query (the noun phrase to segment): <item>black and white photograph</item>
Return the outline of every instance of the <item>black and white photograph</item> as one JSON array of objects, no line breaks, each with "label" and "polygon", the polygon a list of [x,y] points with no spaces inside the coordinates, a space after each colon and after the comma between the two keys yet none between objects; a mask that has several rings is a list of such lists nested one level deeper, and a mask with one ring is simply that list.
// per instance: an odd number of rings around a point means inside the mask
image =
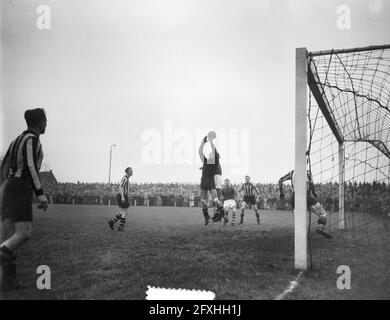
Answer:
[{"label": "black and white photograph", "polygon": [[[214,316],[243,318],[245,307],[241,301],[276,300],[390,300],[390,0],[0,0],[0,300],[124,300],[149,302],[142,314],[152,317],[208,319]],[[192,308],[180,307],[177,301],[192,300]]]}]

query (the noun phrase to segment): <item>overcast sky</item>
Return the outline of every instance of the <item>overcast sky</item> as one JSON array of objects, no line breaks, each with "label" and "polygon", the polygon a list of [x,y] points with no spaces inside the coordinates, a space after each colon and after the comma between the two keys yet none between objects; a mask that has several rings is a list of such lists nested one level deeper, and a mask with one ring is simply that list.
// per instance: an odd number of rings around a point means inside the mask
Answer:
[{"label": "overcast sky", "polygon": [[[198,182],[200,175],[197,150],[202,137],[210,130],[217,130],[216,145],[222,157],[223,175],[235,181],[242,181],[245,174],[250,174],[255,182],[274,182],[294,165],[294,91],[295,47],[306,47],[310,50],[353,47],[390,43],[390,1],[370,0],[349,1],[344,0],[116,0],[1,0],[1,128],[0,157],[4,155],[11,140],[25,128],[23,113],[28,107],[43,107],[47,110],[48,125],[46,134],[41,137],[45,155],[44,161],[53,171],[59,181],[107,182],[110,145],[114,143],[112,163],[112,182],[120,180],[124,168],[130,165],[134,170],[134,182],[183,181]],[[37,8],[43,4],[51,8],[51,29],[37,29]],[[340,15],[337,11],[342,4],[351,8],[351,28],[342,30],[337,25]]]}]

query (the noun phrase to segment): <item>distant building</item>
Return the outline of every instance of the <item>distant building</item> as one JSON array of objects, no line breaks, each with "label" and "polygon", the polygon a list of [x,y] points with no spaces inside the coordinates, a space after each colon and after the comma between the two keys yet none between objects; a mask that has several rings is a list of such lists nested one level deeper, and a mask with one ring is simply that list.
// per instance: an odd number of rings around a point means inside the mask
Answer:
[{"label": "distant building", "polygon": [[42,171],[39,173],[41,181],[42,186],[45,191],[46,194],[48,195],[52,195],[58,184],[58,182],[52,171],[52,170],[48,171]]}]

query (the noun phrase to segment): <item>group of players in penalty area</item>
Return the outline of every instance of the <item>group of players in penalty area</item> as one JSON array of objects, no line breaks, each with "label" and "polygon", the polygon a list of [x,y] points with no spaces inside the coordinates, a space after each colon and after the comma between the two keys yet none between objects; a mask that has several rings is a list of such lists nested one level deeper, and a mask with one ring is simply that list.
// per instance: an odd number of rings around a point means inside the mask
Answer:
[{"label": "group of players in penalty area", "polygon": [[[215,131],[211,131],[203,139],[198,151],[200,159],[204,165],[200,168],[202,172],[200,187],[201,205],[204,218],[204,224],[208,226],[210,219],[214,222],[223,222],[225,226],[229,221],[229,213],[231,210],[231,225],[235,226],[237,207],[240,211],[240,224],[244,223],[244,214],[246,209],[253,209],[255,213],[257,224],[260,224],[260,216],[257,204],[260,195],[258,190],[254,184],[250,182],[250,176],[246,176],[238,194],[229,179],[225,179],[224,184],[222,184],[222,170],[220,162],[220,155],[215,146],[213,141],[216,137]],[[132,167],[125,168],[125,175],[121,180],[119,193],[117,195],[117,200],[120,211],[107,223],[112,230],[115,230],[115,224],[119,222],[118,231],[123,231],[129,206],[129,179],[133,173]],[[333,238],[326,230],[327,220],[327,213],[317,199],[317,196],[310,171],[307,171],[307,207],[310,212],[318,216],[316,231],[327,238]],[[294,210],[294,199],[295,195],[294,191],[295,179],[294,171],[291,171],[279,179],[280,200],[284,200],[284,192],[283,183],[290,180],[292,189],[291,205]],[[209,196],[210,194],[214,207],[214,213],[212,218],[209,214]],[[207,142],[210,142],[211,150],[207,158],[204,154],[204,147]]]},{"label": "group of players in penalty area", "polygon": [[[39,173],[43,159],[43,153],[40,136],[46,132],[47,121],[45,109],[39,108],[26,110],[24,116],[28,129],[24,131],[11,142],[0,167],[0,282],[0,292],[21,288],[22,286],[16,275],[17,252],[31,238],[33,221],[33,196],[35,195],[39,203],[38,208],[44,211],[48,210],[48,202],[41,183]],[[251,183],[248,175],[240,191],[244,196],[240,199],[227,178],[223,187],[221,181],[222,170],[219,161],[220,156],[213,142],[217,135],[212,130],[203,140],[199,148],[199,155],[202,162],[202,175],[200,188],[202,208],[206,226],[209,224],[210,217],[208,213],[208,194],[211,195],[215,208],[213,221],[224,221],[224,224],[228,223],[228,211],[233,210],[232,222],[234,226],[237,204],[240,203],[241,215],[241,223],[243,223],[245,208],[252,207],[255,211],[258,225],[260,222],[260,216],[258,211],[256,198],[259,194],[258,189]],[[109,227],[114,231],[116,223],[119,223],[118,231],[124,231],[129,203],[129,179],[133,174],[132,167],[127,167],[121,182],[117,200],[120,210],[108,223]],[[308,184],[307,205],[311,212],[318,215],[318,222],[317,231],[327,237],[332,237],[325,231],[327,220],[327,214],[319,202],[318,202],[310,172],[308,172]],[[294,191],[294,172],[292,171],[279,180],[280,197],[284,199],[283,182],[290,180]],[[208,140],[212,148],[210,155],[206,158],[204,154],[204,146]]]}]

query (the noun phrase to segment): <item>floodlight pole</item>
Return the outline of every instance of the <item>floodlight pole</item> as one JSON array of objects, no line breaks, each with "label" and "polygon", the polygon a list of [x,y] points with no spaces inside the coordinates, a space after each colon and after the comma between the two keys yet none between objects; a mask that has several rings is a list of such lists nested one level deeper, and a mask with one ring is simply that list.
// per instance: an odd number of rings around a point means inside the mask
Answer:
[{"label": "floodlight pole", "polygon": [[295,197],[294,220],[294,227],[295,233],[294,237],[295,259],[295,269],[307,270],[307,220],[308,216],[307,211],[307,173],[306,169],[307,133],[307,110],[308,88],[308,66],[307,57],[308,53],[306,48],[296,48],[296,89],[295,112]]},{"label": "floodlight pole", "polygon": [[117,147],[116,146],[115,144],[111,144],[110,149],[109,167],[109,173],[108,182],[110,185],[111,181],[111,171],[112,155],[112,151],[113,147]]},{"label": "floodlight pole", "polygon": [[344,142],[340,142],[339,145],[339,229],[341,230],[345,229],[346,225],[345,216],[345,185],[344,187],[345,179],[345,155]]}]

